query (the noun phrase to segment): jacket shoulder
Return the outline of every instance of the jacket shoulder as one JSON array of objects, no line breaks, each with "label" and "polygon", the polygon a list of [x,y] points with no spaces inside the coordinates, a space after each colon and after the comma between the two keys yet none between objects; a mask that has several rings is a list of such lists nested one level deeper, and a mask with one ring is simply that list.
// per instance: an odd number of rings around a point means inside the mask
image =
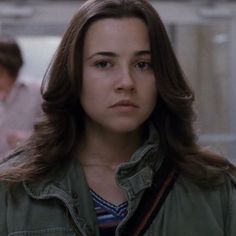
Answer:
[{"label": "jacket shoulder", "polygon": [[7,220],[6,222],[7,216],[7,198],[8,192],[9,186],[8,188],[8,183],[4,182],[0,182],[0,235],[2,236],[6,236],[7,234]]}]

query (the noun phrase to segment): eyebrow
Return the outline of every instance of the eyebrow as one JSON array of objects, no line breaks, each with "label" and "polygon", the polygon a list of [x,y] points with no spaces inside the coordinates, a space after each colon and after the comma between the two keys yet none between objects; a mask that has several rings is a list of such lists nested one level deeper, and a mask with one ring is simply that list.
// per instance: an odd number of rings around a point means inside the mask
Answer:
[{"label": "eyebrow", "polygon": [[[110,51],[101,51],[97,52],[88,57],[88,61],[89,60],[96,56],[101,56],[114,57],[118,57],[118,54],[115,53]],[[151,55],[151,51],[149,50],[143,50],[135,52],[134,56],[140,56],[147,55]]]},{"label": "eyebrow", "polygon": [[137,52],[136,51],[135,56],[150,55],[151,55],[151,51],[149,50],[142,50]]}]

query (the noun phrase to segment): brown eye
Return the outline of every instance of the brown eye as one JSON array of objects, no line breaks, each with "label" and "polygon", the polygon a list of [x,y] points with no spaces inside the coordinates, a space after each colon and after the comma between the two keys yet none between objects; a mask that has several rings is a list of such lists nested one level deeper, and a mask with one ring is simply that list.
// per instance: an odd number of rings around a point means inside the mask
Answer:
[{"label": "brown eye", "polygon": [[148,70],[152,68],[152,66],[150,62],[146,62],[142,61],[140,62],[139,62],[134,66],[137,68],[142,71],[144,70]]},{"label": "brown eye", "polygon": [[105,60],[103,60],[101,61],[95,62],[95,66],[102,69],[104,68],[108,68],[112,66],[111,63]]}]

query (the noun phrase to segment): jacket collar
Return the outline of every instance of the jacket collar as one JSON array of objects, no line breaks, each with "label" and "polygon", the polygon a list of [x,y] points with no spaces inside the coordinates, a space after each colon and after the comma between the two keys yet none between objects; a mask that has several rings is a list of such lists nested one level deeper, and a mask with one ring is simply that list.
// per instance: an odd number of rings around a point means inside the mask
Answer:
[{"label": "jacket collar", "polygon": [[[93,206],[93,201],[90,195],[88,186],[86,184],[85,178],[81,167],[79,163],[76,159],[72,159],[69,163],[60,173],[58,173],[56,177],[46,178],[40,181],[32,183],[26,182],[22,183],[28,195],[35,199],[39,199],[44,200],[53,198],[61,201],[65,205],[71,216],[73,220],[80,228],[82,235],[95,235],[98,230],[96,223],[96,217],[95,212]],[[80,217],[78,217],[78,212],[79,214]]]},{"label": "jacket collar", "polygon": [[[152,178],[154,174],[160,167],[164,156],[159,147],[159,137],[158,133],[156,129],[151,122],[148,126],[148,137],[141,147],[133,154],[129,162],[121,164],[117,170],[116,177],[118,183],[122,188],[129,189],[128,194],[131,197],[133,197],[142,190],[150,186],[152,182]],[[86,189],[87,193],[89,191],[86,183],[85,176],[83,172],[82,168],[78,160],[72,159],[68,163],[60,172],[57,172],[57,176],[51,177],[46,178],[40,181],[31,183],[25,181],[24,185],[26,192],[32,197],[38,199],[44,199],[52,197],[59,197],[65,198],[69,200],[73,194],[73,185],[80,186],[80,189]]]},{"label": "jacket collar", "polygon": [[137,194],[141,193],[147,188],[151,186],[152,182],[153,176],[159,169],[163,161],[164,155],[160,147],[160,140],[159,135],[155,127],[152,123],[148,123],[148,137],[141,147],[133,154],[129,162],[121,164],[118,168],[116,178],[118,183],[122,188],[126,190],[128,197],[132,199],[136,198]]}]

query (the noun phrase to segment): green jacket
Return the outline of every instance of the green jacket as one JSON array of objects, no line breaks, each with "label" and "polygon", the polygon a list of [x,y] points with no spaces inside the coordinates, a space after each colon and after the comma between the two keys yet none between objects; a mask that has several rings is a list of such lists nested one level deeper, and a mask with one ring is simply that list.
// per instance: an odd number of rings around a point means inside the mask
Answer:
[{"label": "green jacket", "polygon": [[[99,236],[99,231],[96,222],[96,216],[88,187],[85,180],[84,174],[78,160],[72,160],[55,178],[45,178],[43,181],[31,183],[19,183],[9,192],[5,183],[0,183],[0,236],[76,236],[74,235]],[[180,175],[157,215],[145,235],[150,236],[236,236],[236,193],[235,182],[229,177],[227,182],[215,189],[209,190],[205,190],[199,187]],[[116,231],[116,236],[121,235],[120,233],[127,220],[133,213],[138,206],[141,198],[145,190],[151,185],[153,174],[161,167],[163,156],[158,149],[158,144],[147,142],[132,157],[129,163],[122,164],[117,171],[117,183],[126,191],[128,200],[128,213],[126,218],[121,222]]]}]

